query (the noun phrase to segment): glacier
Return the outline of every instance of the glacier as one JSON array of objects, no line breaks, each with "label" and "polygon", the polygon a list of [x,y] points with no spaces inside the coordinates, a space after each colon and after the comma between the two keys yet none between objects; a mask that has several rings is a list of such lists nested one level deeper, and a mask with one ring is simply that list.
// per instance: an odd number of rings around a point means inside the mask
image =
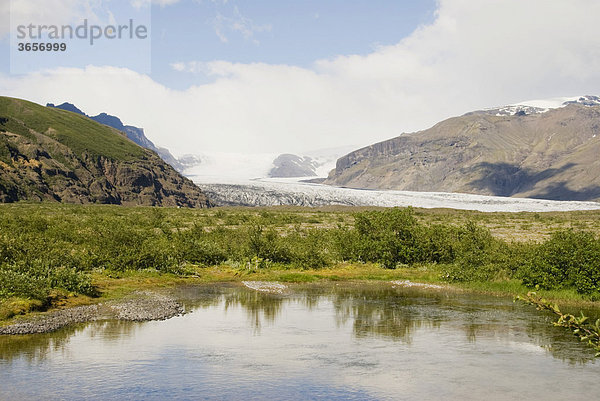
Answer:
[{"label": "glacier", "polygon": [[281,206],[285,205],[302,206],[327,206],[331,205],[354,206],[403,207],[411,206],[422,208],[446,208],[487,212],[540,212],[590,210],[600,209],[600,202],[567,201],[557,201],[540,199],[491,196],[457,193],[400,191],[388,190],[370,190],[335,187],[326,185],[302,182],[297,179],[261,179],[231,181],[224,183],[207,181],[206,177],[189,176],[209,197],[217,206]]}]

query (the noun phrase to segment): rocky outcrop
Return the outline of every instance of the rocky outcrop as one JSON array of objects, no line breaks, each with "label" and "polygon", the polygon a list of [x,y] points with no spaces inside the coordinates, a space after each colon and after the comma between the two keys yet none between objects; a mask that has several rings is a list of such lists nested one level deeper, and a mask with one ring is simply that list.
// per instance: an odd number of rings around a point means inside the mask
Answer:
[{"label": "rocky outcrop", "polygon": [[560,108],[548,109],[517,107],[475,112],[443,121],[426,130],[397,137],[350,153],[338,160],[335,168],[326,180],[326,184],[356,188],[419,191],[457,192],[488,195],[527,197],[560,200],[600,200],[600,107],[593,97],[582,97],[581,101],[571,102]]},{"label": "rocky outcrop", "polygon": [[291,154],[280,154],[273,162],[274,167],[269,171],[269,177],[278,178],[301,177],[309,177],[316,176],[316,169],[318,165],[311,157],[302,157]]},{"label": "rocky outcrop", "polygon": [[56,201],[70,203],[94,203],[132,205],[199,207],[208,207],[210,203],[205,195],[193,182],[182,176],[152,151],[140,147],[127,139],[118,131],[77,115],[60,110],[50,109],[22,100],[0,97],[0,160],[0,202],[13,202],[22,200],[45,201]]}]

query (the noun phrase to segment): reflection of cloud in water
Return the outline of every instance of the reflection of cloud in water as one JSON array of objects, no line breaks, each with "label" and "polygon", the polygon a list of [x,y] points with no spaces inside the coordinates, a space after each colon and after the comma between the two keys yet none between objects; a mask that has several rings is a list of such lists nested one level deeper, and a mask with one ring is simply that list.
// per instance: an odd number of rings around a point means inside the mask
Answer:
[{"label": "reflection of cloud in water", "polygon": [[270,323],[274,323],[281,310],[284,299],[275,295],[268,293],[259,292],[251,290],[241,290],[223,295],[224,308],[227,312],[230,308],[241,307],[245,310],[251,323],[256,330],[260,330],[262,321],[264,320]]},{"label": "reflection of cloud in water", "polygon": [[[205,308],[222,303],[225,311],[240,307],[244,310],[252,327],[258,334],[264,322],[274,325],[284,309],[294,305],[309,311],[331,308],[335,311],[333,318],[338,329],[352,323],[352,333],[358,338],[373,336],[396,340],[411,344],[415,330],[438,330],[443,329],[463,332],[468,342],[473,343],[482,339],[503,343],[508,347],[521,343],[540,352],[549,352],[556,358],[573,363],[583,363],[592,360],[592,355],[587,348],[573,340],[569,332],[552,326],[546,317],[536,311],[502,298],[451,293],[442,291],[427,291],[414,286],[400,287],[377,283],[362,284],[338,283],[334,285],[291,285],[286,295],[260,292],[238,287],[230,288],[221,293],[221,297],[205,303]],[[521,342],[509,342],[510,337],[517,337]]]},{"label": "reflection of cloud in water", "polygon": [[48,333],[32,335],[18,335],[14,336],[4,335],[0,335],[0,359],[9,362],[14,358],[22,357],[32,363],[45,359],[50,352],[55,352],[65,347],[74,335],[83,331],[82,325],[72,325],[52,333]]}]

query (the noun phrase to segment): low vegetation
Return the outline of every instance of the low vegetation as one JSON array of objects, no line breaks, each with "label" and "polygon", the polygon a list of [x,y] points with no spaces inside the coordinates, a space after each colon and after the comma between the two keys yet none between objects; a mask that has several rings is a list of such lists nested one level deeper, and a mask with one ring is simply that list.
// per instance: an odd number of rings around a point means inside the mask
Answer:
[{"label": "low vegetation", "polygon": [[526,296],[517,296],[515,299],[534,306],[541,311],[548,311],[559,317],[553,325],[570,329],[573,333],[580,341],[585,342],[596,351],[595,357],[600,357],[600,318],[593,323],[589,322],[589,317],[580,312],[580,316],[576,316],[572,314],[561,312],[557,304],[549,302],[533,291],[529,291]]},{"label": "low vegetation", "polygon": [[[138,207],[92,206],[17,203],[0,205],[0,304],[19,306],[0,313],[5,318],[26,308],[28,301],[32,307],[43,308],[60,298],[75,294],[96,296],[105,277],[122,277],[133,272],[172,277],[201,277],[208,274],[221,278],[217,272],[229,272],[233,275],[265,272],[267,278],[294,281],[341,277],[330,272],[350,265],[358,272],[363,265],[365,274],[351,277],[384,279],[398,276],[393,272],[430,281],[454,282],[466,286],[481,283],[482,288],[501,287],[518,288],[539,286],[543,290],[563,291],[591,301],[600,299],[600,243],[597,224],[600,212],[492,214],[444,210],[340,208],[305,209],[297,208],[243,209],[239,208],[198,210]],[[312,275],[301,275],[304,270],[312,271]]]}]

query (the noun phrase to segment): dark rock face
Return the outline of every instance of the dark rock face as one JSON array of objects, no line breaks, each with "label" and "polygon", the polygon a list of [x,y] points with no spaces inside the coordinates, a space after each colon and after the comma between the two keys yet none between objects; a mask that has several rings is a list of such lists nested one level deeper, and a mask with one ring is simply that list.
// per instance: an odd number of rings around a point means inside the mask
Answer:
[{"label": "dark rock face", "polygon": [[357,150],[339,159],[325,184],[357,188],[452,192],[564,200],[600,200],[600,107],[593,97],[585,97],[576,102],[545,112],[531,109],[521,113],[522,108],[509,115],[502,110],[474,112],[443,121],[426,130],[401,136]]},{"label": "dark rock face", "polygon": [[[64,111],[54,111],[35,104],[16,99],[0,98],[0,113],[7,121],[0,126],[0,202],[13,202],[22,200],[43,201],[54,201],[85,204],[92,203],[159,206],[204,207],[210,206],[208,199],[192,181],[182,176],[152,151],[142,148],[123,138],[123,134],[116,130],[76,116],[72,121],[82,123],[75,131],[80,141],[111,140],[116,144],[123,143],[129,153],[122,153],[114,144],[107,148],[107,154],[93,153],[89,151],[75,151],[69,145],[69,139],[62,139],[61,132],[53,128],[54,120],[69,121],[62,127],[70,127],[71,121]],[[49,128],[43,133],[35,130],[26,123],[26,115],[37,114],[36,121]],[[91,128],[96,129],[95,133],[88,138],[86,132]]]},{"label": "dark rock face", "polygon": [[57,108],[73,112],[80,114],[100,123],[116,129],[125,133],[127,137],[135,143],[143,147],[151,150],[155,152],[166,162],[172,166],[178,171],[182,171],[183,167],[175,157],[165,148],[159,148],[145,136],[143,128],[128,125],[124,125],[118,117],[110,115],[106,113],[101,113],[96,116],[89,116],[72,104],[66,102],[56,106],[51,103],[47,103],[46,107]]},{"label": "dark rock face", "polygon": [[309,157],[302,157],[291,154],[280,154],[273,162],[274,166],[269,173],[269,177],[277,178],[284,177],[305,177],[316,176],[316,172],[317,164]]}]

